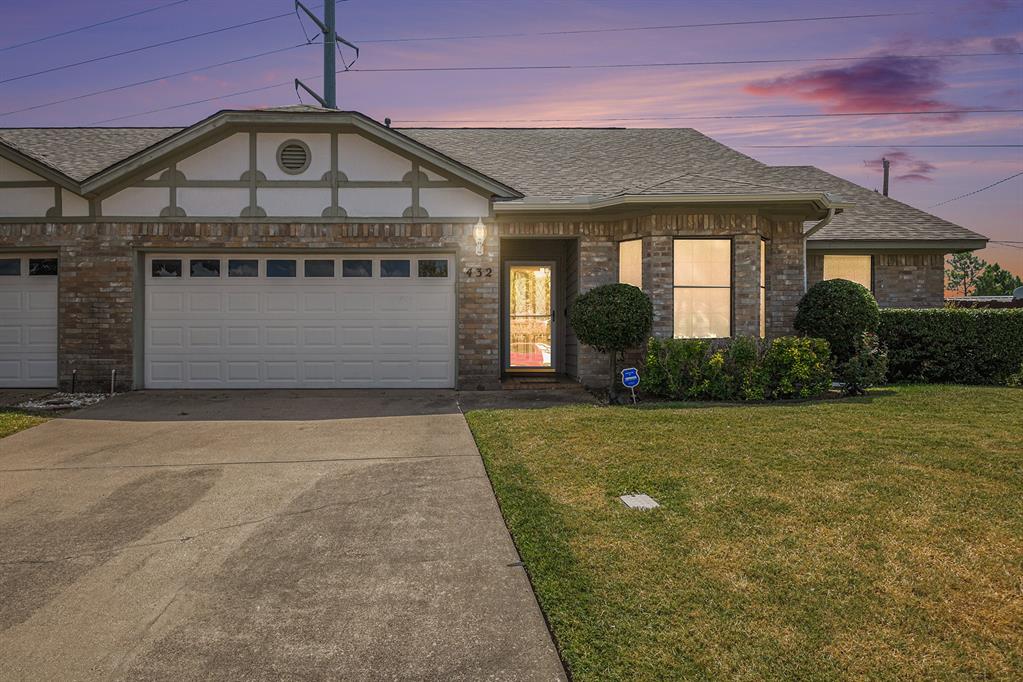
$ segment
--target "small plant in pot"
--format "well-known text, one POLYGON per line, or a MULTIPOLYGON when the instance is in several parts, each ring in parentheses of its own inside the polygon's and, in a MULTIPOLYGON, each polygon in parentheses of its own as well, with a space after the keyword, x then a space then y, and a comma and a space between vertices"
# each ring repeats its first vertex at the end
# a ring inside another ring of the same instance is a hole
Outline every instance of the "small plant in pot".
POLYGON ((653 308, 649 297, 638 288, 627 284, 609 284, 592 289, 580 295, 575 301, 569 313, 569 322, 580 342, 608 355, 609 379, 608 393, 609 401, 613 404, 618 402, 617 378, 617 363, 627 350, 640 346, 648 337, 653 322, 653 308))

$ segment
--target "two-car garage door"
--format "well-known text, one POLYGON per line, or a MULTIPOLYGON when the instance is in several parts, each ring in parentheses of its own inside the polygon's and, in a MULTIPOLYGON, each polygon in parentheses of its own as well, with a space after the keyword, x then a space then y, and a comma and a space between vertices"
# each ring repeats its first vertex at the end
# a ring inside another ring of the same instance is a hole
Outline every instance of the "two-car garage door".
POLYGON ((344 255, 151 254, 145 258, 145 385, 150 388, 366 387, 442 388, 454 386, 455 314, 454 262, 452 256, 432 254, 344 255))

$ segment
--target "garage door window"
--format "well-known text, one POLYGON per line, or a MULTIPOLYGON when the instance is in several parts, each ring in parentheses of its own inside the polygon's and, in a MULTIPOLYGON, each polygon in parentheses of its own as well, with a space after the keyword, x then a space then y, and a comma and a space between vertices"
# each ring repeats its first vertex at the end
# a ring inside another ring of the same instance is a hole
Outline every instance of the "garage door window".
POLYGON ((29 259, 29 276, 56 276, 58 273, 58 260, 55 258, 47 258, 43 259, 29 259))
POLYGON ((234 278, 253 278, 258 277, 259 270, 258 265, 258 261, 253 259, 233 259, 228 261, 228 276, 234 278))
POLYGON ((158 260, 153 260, 151 268, 152 277, 157 278, 173 277, 178 278, 182 276, 182 262, 178 259, 162 259, 158 260))
POLYGON ((381 271, 380 276, 384 278, 393 278, 398 277, 405 278, 410 277, 410 260, 391 260, 383 259, 380 261, 381 271))
POLYGON ((347 278, 350 277, 361 277, 365 278, 372 277, 372 261, 368 259, 347 259, 342 261, 342 276, 347 278))
POLYGON ((20 276, 21 272, 21 262, 20 258, 8 259, 0 259, 0 276, 20 276))
POLYGON ((190 276, 193 278, 216 278, 220 276, 220 270, 221 264, 219 260, 213 259, 194 259, 190 261, 190 276))
POLYGON ((272 259, 267 261, 267 277, 274 278, 291 278, 296 277, 296 260, 276 260, 272 259))
POLYGON ((448 261, 445 259, 423 259, 418 262, 418 276, 421 278, 444 278, 448 277, 448 261))
POLYGON ((304 273, 306 278, 333 278, 335 271, 335 264, 333 260, 306 260, 304 263, 304 273))

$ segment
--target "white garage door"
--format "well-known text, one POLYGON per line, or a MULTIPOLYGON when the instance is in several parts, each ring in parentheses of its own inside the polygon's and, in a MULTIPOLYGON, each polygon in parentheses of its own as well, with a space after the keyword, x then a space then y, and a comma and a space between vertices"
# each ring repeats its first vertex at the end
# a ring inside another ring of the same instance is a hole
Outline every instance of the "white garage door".
POLYGON ((438 388, 454 386, 455 321, 454 264, 451 256, 429 254, 347 255, 208 255, 154 254, 146 257, 145 383, 148 388, 350 387, 393 387, 438 388))
POLYGON ((57 385, 57 285, 58 259, 51 255, 0 254, 0 387, 53 387, 57 385))

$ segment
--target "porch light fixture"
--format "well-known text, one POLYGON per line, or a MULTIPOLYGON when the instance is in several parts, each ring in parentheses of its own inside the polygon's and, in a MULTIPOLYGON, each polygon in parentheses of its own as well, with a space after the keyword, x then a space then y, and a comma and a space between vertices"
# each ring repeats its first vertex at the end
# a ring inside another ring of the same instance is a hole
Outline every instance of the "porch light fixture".
POLYGON ((475 242, 476 248, 475 252, 477 256, 482 256, 484 253, 484 245, 487 234, 487 228, 480 217, 473 228, 473 235, 475 242))

